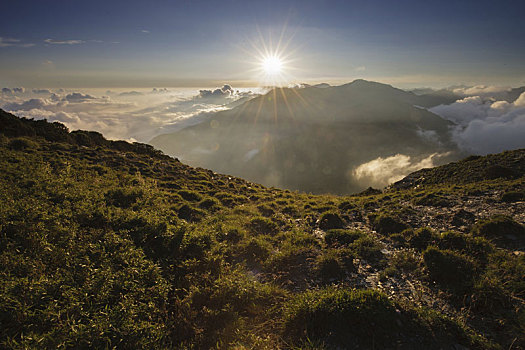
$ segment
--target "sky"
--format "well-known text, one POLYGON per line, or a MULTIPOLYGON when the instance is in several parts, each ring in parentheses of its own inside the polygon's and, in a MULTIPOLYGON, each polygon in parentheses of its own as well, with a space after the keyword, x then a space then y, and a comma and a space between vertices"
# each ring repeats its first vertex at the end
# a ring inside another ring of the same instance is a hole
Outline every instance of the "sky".
POLYGON ((73 0, 37 1, 1 1, 0 42, 0 86, 42 88, 213 87, 228 83, 240 87, 261 85, 260 64, 263 51, 276 52, 282 59, 287 83, 316 82, 342 83, 361 78, 394 84, 401 87, 491 84, 511 86, 525 85, 525 1, 502 1, 409 1, 405 0, 391 1, 239 1, 233 0, 211 1, 97 1, 73 0))

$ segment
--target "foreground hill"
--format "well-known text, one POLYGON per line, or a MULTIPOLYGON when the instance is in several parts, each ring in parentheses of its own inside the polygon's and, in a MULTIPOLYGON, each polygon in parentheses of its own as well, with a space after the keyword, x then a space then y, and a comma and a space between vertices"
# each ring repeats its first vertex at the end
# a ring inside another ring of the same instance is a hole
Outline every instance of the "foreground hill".
POLYGON ((352 174, 356 167, 377 158, 403 154, 418 160, 435 153, 453 152, 447 157, 442 157, 441 162, 454 160, 456 148, 449 138, 450 122, 420 107, 453 102, 451 96, 427 95, 419 96, 388 85, 360 80, 345 85, 332 87, 277 88, 262 96, 252 99, 233 109, 216 113, 209 121, 183 129, 172 134, 158 136, 151 141, 154 146, 191 164, 238 176, 267 185, 318 193, 352 193, 365 188, 352 174))
POLYGON ((268 188, 244 180, 185 165, 145 145, 106 141, 99 133, 69 132, 60 124, 19 119, 0 110, 0 348, 139 348, 335 349, 516 349, 525 347, 525 263, 524 250, 525 176, 515 162, 506 162, 510 154, 523 162, 523 151, 491 156, 491 163, 512 169, 518 176, 476 180, 464 184, 434 183, 380 192, 371 190, 359 195, 345 197, 312 195, 268 188))

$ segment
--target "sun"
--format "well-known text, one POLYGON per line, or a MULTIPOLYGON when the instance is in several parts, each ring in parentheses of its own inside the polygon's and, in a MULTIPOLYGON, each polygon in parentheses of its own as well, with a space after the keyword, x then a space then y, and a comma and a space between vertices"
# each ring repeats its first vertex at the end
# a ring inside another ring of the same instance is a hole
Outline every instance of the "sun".
POLYGON ((286 24, 279 33, 277 29, 269 30, 268 35, 264 36, 257 27, 258 37, 252 38, 248 38, 241 42, 248 43, 248 47, 241 46, 241 50, 248 56, 252 56, 248 62, 251 67, 252 79, 264 87, 281 87, 290 85, 295 79, 292 72, 297 71, 296 63, 298 55, 296 48, 291 47, 292 40, 295 33, 289 34, 286 31, 286 24))
POLYGON ((278 75, 282 73, 283 64, 281 60, 278 56, 272 55, 273 56, 268 56, 263 58, 262 63, 262 68, 266 75, 272 76, 273 75, 278 75))

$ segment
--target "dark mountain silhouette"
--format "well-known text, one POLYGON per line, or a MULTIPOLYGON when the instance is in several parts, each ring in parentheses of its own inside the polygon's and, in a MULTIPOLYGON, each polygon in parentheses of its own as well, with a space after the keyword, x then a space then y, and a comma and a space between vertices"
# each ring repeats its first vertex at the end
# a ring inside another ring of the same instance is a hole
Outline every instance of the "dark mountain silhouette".
POLYGON ((172 134, 158 136, 151 141, 154 146, 191 164, 242 177, 268 185, 314 192, 350 193, 363 189, 363 185, 357 183, 351 174, 355 167, 378 157, 392 156, 399 153, 418 158, 437 152, 455 151, 454 145, 450 142, 448 132, 451 123, 419 106, 427 107, 454 101, 450 96, 430 95, 417 95, 383 84, 361 80, 357 80, 342 86, 291 88, 276 88, 233 109, 216 113, 209 121, 184 129, 172 134))

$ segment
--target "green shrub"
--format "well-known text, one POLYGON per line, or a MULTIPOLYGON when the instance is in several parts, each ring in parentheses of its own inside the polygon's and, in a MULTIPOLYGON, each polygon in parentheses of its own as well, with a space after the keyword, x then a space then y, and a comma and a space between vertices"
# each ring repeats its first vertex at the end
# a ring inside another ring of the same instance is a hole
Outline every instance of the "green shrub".
POLYGON ((381 215, 374 218, 371 223, 374 230, 381 234, 387 235, 400 232, 408 228, 408 225, 402 223, 394 218, 390 216, 385 215, 381 215))
POLYGON ((323 230, 336 229, 341 229, 344 227, 344 223, 341 217, 337 213, 333 212, 328 212, 323 214, 319 220, 319 228, 323 230))
POLYGON ((471 232, 475 235, 482 236, 488 239, 498 242, 503 242, 512 243, 512 241, 525 241, 525 228, 511 218, 503 215, 496 215, 489 218, 478 221, 473 227, 471 232))
POLYGON ((501 200, 503 202, 511 203, 515 202, 522 201, 525 199, 525 194, 524 192, 510 191, 508 192, 506 192, 502 195, 501 200))
POLYGON ((395 269, 400 270, 407 273, 411 273, 417 270, 419 266, 420 262, 420 257, 412 251, 406 250, 404 251, 399 251, 394 254, 391 259, 390 263, 395 269))
POLYGON ((304 278, 311 278, 312 272, 311 264, 318 252, 308 247, 286 244, 288 245, 283 246, 280 251, 270 257, 265 263, 265 270, 273 273, 277 276, 277 280, 289 284, 290 282, 295 283, 304 283, 304 278))
POLYGON ((189 222, 198 222, 200 221, 206 216, 206 212, 202 211, 201 209, 195 208, 187 204, 184 204, 177 209, 178 217, 189 222))
POLYGON ((435 247, 428 247, 423 253, 423 260, 426 268, 431 278, 446 288, 461 290, 471 285, 476 274, 475 265, 471 259, 454 251, 446 250, 441 250, 435 247))
POLYGON ((144 193, 141 189, 129 188, 119 188, 111 190, 105 193, 106 204, 122 208, 128 208, 135 204, 139 199, 143 197, 144 193))
POLYGON ((353 290, 337 289, 332 286, 324 289, 305 292, 296 296, 285 305, 284 318, 284 336, 292 341, 298 341, 305 339, 325 342, 333 347, 341 347, 345 348, 358 345, 365 348, 379 347, 391 344, 390 336, 396 333, 399 327, 396 322, 396 307, 384 294, 371 290, 353 290))
POLYGON ((382 247, 377 241, 370 237, 365 236, 358 239, 348 246, 355 252, 357 256, 368 261, 373 262, 378 262, 384 257, 381 251, 382 247))
POLYGON ((410 246, 419 250, 423 250, 435 241, 437 237, 433 231, 429 228, 426 227, 415 230, 411 236, 409 231, 407 232, 408 238, 408 243, 410 246))
POLYGON ((317 257, 316 262, 316 269, 319 276, 323 281, 327 282, 335 280, 341 280, 344 276, 344 269, 336 250, 327 250, 322 254, 317 257))
POLYGON ((188 201, 195 202, 199 201, 203 198, 202 197, 198 192, 187 190, 181 190, 177 192, 182 198, 188 201))
POLYGON ((230 228, 218 235, 220 238, 225 240, 231 243, 236 243, 242 240, 245 236, 243 232, 237 228, 230 228))
POLYGON ((243 257, 251 264, 262 264, 270 255, 273 249, 271 244, 266 240, 262 237, 254 237, 244 243, 240 248, 240 252, 243 257))
POLYGON ((248 225, 248 229, 253 233, 259 235, 273 235, 278 233, 279 229, 278 225, 270 219, 263 217, 258 217, 251 219, 248 225))
POLYGON ((438 243, 439 248, 460 251, 483 262, 485 262, 488 256, 494 249, 493 245, 488 241, 482 237, 473 237, 469 235, 460 233, 453 231, 446 231, 441 234, 438 243))
POLYGON ((343 211, 348 211, 354 208, 356 206, 348 201, 342 201, 338 206, 339 209, 343 211))
POLYGON ((38 149, 38 144, 32 140, 27 138, 14 138, 8 143, 8 147, 13 150, 19 151, 26 150, 34 149, 38 149))
POLYGON ((181 247, 181 252, 184 257, 188 259, 193 258, 201 259, 207 251, 211 248, 213 241, 211 235, 204 233, 192 232, 184 236, 181 247))
POLYGON ((268 217, 272 216, 275 212, 271 207, 267 205, 261 204, 262 205, 257 206, 257 208, 261 214, 262 215, 266 217, 268 217))
POLYGON ((220 208, 221 204, 217 199, 213 198, 205 198, 207 199, 203 199, 198 205, 199 208, 211 211, 218 210, 216 209, 220 208))
POLYGON ((327 231, 324 237, 326 244, 333 246, 334 245, 346 245, 351 243, 358 239, 358 238, 363 237, 363 233, 358 231, 354 231, 341 229, 332 229, 327 231))
POLYGON ((439 241, 439 247, 442 249, 450 249, 464 251, 468 245, 467 241, 468 241, 467 237, 463 234, 453 231, 446 231, 441 234, 439 241))

